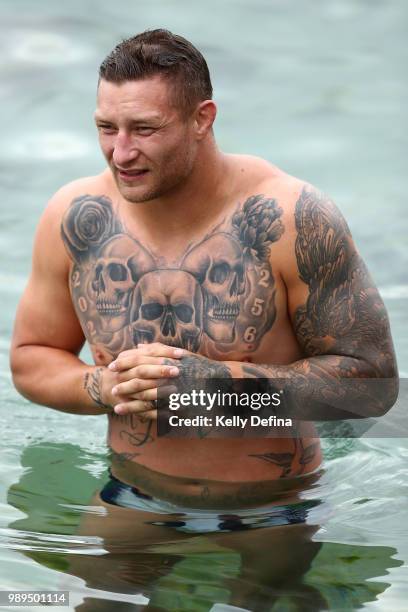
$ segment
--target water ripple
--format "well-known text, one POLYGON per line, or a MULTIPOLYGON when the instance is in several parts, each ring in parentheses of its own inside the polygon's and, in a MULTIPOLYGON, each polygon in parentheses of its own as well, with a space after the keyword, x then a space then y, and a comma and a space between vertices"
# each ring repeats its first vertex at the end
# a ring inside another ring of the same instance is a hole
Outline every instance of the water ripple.
POLYGON ((60 33, 45 31, 47 30, 30 30, 12 29, 3 39, 3 43, 5 47, 4 51, 13 61, 47 66, 67 64, 83 61, 90 53, 90 49, 82 45, 78 45, 78 41, 73 42, 70 38, 60 33))
POLYGON ((19 160, 30 160, 34 162, 38 160, 58 161, 66 159, 80 158, 85 157, 91 153, 93 149, 90 143, 82 136, 71 131, 56 130, 52 131, 37 133, 33 131, 29 134, 21 135, 17 142, 12 142, 7 145, 9 157, 19 160))
POLYGON ((381 296, 385 299, 408 299, 408 285, 400 284, 398 285, 393 285, 381 287, 379 289, 381 296))
POLYGON ((12 549, 22 551, 27 551, 67 553, 101 555, 106 554, 107 551, 102 546, 102 538, 94 536, 69 536, 49 533, 45 533, 16 530, 17 529, 0 528, 0 548, 12 549))

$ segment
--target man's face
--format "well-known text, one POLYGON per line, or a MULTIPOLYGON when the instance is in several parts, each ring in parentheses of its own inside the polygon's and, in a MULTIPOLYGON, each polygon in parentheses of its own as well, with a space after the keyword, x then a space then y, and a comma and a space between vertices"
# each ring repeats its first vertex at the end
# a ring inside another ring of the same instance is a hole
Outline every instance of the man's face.
POLYGON ((98 89, 95 119, 99 134, 99 140, 102 151, 110 167, 119 190, 123 197, 130 202, 142 202, 158 198, 170 192, 182 184, 190 174, 194 163, 196 152, 196 143, 193 131, 193 120, 182 116, 172 103, 170 85, 162 78, 156 76, 140 80, 117 84, 101 80, 98 89))

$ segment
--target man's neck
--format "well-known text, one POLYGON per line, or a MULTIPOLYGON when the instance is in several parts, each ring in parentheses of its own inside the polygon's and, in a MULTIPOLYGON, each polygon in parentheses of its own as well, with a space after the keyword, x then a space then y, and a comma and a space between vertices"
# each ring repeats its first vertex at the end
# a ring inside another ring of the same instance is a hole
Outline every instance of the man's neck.
POLYGON ((212 149, 206 151, 205 155, 199 156, 189 177, 180 187, 170 193, 155 200, 139 203, 123 201, 127 214, 136 222, 144 227, 147 233, 157 235, 161 230, 165 234, 176 234, 194 230, 217 215, 230 194, 233 178, 232 163, 228 155, 223 154, 215 145, 212 149))

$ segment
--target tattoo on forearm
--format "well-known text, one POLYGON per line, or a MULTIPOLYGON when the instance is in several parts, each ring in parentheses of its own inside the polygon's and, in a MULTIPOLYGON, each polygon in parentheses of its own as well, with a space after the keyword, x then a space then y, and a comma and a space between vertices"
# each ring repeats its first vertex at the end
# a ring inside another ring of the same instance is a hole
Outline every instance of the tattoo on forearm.
MULTIPOLYGON (((305 385, 316 384, 319 379, 326 377, 322 388, 326 394, 333 394, 334 388, 329 379, 334 377, 342 378, 363 379, 347 387, 348 392, 341 402, 344 408, 347 401, 359 401, 381 413, 381 404, 384 400, 392 404, 395 399, 397 387, 395 357, 387 314, 382 300, 363 261, 352 245, 348 228, 344 220, 333 204, 315 192, 304 189, 297 203, 295 216, 297 232, 296 255, 301 279, 308 285, 309 295, 306 304, 298 309, 295 315, 295 324, 297 336, 306 354, 314 356, 332 354, 329 372, 324 372, 323 363, 311 360, 308 380, 303 381, 305 385), (384 378, 382 386, 362 380, 371 377, 384 378)), ((345 392, 338 384, 337 395, 341 396, 345 392)), ((326 398, 321 394, 320 401, 326 398)))
POLYGON ((96 404, 102 408, 111 410, 113 406, 110 406, 104 403, 101 398, 101 387, 103 372, 104 368, 98 366, 94 371, 86 373, 84 379, 84 387, 90 397, 96 404))

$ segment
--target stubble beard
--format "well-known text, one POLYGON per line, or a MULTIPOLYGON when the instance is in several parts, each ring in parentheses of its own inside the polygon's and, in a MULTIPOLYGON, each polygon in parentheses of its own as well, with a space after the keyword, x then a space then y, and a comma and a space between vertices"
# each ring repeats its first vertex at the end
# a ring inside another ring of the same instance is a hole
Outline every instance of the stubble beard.
POLYGON ((153 187, 144 191, 139 194, 134 192, 133 188, 122 185, 119 180, 116 179, 116 184, 121 195, 129 202, 137 204, 154 200, 160 197, 164 194, 166 190, 160 187, 162 186, 153 187))
POLYGON ((124 185, 120 181, 115 172, 113 171, 114 178, 118 189, 122 196, 128 201, 132 203, 141 203, 156 200, 178 189, 188 180, 193 168, 193 160, 187 156, 179 165, 183 168, 183 172, 175 173, 169 176, 163 176, 159 174, 156 181, 156 185, 154 185, 149 188, 148 187, 140 193, 135 192, 134 188, 124 185))

